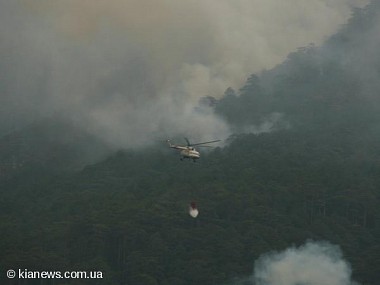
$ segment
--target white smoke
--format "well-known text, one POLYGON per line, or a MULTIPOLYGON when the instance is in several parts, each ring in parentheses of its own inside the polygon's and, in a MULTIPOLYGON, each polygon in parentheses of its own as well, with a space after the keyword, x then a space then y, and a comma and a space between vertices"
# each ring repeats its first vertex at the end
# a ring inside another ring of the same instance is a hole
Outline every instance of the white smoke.
POLYGON ((290 127, 290 123, 286 121, 285 117, 284 119, 284 114, 276 112, 274 112, 262 118, 262 123, 257 125, 246 125, 241 127, 237 132, 257 134, 272 132, 272 131, 280 129, 289 129, 290 127))
POLYGON ((292 0, 287 1, 277 0, 235 0, 180 1, 174 0, 81 0, 50 1, 6 0, 0 2, 0 52, 2 81, 0 85, 0 121, 29 121, 34 117, 58 113, 62 116, 75 119, 78 123, 100 137, 117 146, 134 147, 145 145, 153 140, 178 135, 199 139, 226 138, 230 132, 229 125, 212 113, 195 113, 194 108, 199 98, 207 95, 219 97, 228 86, 239 87, 252 72, 258 72, 265 68, 270 68, 282 61, 288 53, 311 42, 320 43, 348 20, 351 6, 362 6, 369 1, 359 0, 312 0, 308 1, 292 0))
POLYGON ((292 247, 280 252, 274 252, 265 254, 258 259, 255 263, 253 276, 248 280, 236 283, 239 284, 270 285, 298 285, 302 284, 313 285, 359 285, 351 279, 351 270, 350 266, 343 258, 340 248, 327 242, 309 242, 299 247, 292 247))

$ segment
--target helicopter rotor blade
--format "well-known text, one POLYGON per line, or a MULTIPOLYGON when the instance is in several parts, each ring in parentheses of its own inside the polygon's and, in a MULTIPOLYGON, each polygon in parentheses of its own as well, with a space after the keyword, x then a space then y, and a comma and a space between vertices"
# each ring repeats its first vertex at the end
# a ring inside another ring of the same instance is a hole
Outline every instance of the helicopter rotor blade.
POLYGON ((197 146, 205 144, 213 143, 221 141, 222 140, 213 140, 215 141, 201 142, 202 143, 189 144, 189 146, 197 146))
POLYGON ((184 137, 185 141, 186 139, 187 145, 187 146, 191 146, 193 144, 190 144, 190 140, 189 142, 188 138, 184 137))

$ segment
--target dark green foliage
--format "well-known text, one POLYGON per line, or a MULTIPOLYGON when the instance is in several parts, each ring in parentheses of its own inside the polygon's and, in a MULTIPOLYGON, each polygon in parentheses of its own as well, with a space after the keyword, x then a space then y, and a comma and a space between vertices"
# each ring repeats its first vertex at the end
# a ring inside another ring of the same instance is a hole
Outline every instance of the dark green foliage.
POLYGON ((357 280, 375 283, 379 259, 380 223, 380 182, 379 178, 380 145, 368 138, 357 143, 351 137, 328 132, 315 134, 288 130, 267 134, 238 136, 228 147, 209 152, 197 163, 177 161, 177 157, 155 148, 147 153, 118 152, 102 163, 87 167, 78 173, 52 178, 49 171, 35 172, 29 178, 24 175, 2 182, 1 230, 8 234, 2 236, 0 246, 2 254, 1 267, 64 270, 103 270, 108 284, 219 284, 240 276, 251 275, 254 260, 265 252, 283 249, 293 244, 302 244, 306 239, 325 240, 341 245, 347 258, 352 264, 357 280), (198 219, 192 219, 187 213, 188 204, 196 199, 200 212, 198 219))

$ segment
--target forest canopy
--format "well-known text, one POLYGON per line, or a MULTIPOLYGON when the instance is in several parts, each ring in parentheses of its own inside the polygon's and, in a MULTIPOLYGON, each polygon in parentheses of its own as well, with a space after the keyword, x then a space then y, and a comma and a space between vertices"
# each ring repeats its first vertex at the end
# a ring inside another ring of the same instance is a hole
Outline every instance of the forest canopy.
MULTIPOLYGON (((309 241, 323 241, 340 246, 344 259, 351 264, 353 279, 363 284, 377 284, 380 279, 380 71, 379 3, 374 1, 366 7, 355 10, 349 22, 321 46, 309 45, 291 53, 283 63, 270 70, 251 75, 239 90, 228 88, 220 99, 211 99, 209 108, 229 124, 234 132, 225 145, 204 153, 197 163, 182 161, 162 143, 140 150, 125 149, 113 152, 90 135, 81 133, 72 125, 56 121, 38 122, 1 138, 0 213, 0 268, 27 268, 31 270, 102 270, 106 277, 97 284, 161 284, 226 284, 252 275, 255 260, 267 252, 284 250, 292 246, 300 246, 309 241), (187 212, 190 201, 197 201, 200 213, 195 220, 187 212), (72 139, 65 140, 55 132, 64 127, 72 139), (99 152, 97 160, 88 161, 89 152, 99 152)), ((81 280, 48 281, 44 284, 95 284, 81 280)), ((42 284, 29 280, 27 284, 42 284)))

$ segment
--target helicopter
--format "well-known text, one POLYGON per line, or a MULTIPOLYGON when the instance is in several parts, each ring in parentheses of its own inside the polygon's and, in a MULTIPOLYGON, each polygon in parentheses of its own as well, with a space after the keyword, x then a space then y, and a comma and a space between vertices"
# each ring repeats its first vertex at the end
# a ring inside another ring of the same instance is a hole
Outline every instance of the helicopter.
POLYGON ((183 161, 183 159, 192 159, 194 163, 196 160, 200 158, 200 154, 194 147, 194 146, 205 147, 213 147, 205 144, 216 143, 214 142, 218 142, 221 140, 217 140, 211 141, 198 143, 192 144, 190 142, 187 138, 183 138, 186 140, 187 144, 186 146, 182 146, 176 145, 171 144, 170 140, 166 140, 170 148, 174 148, 175 149, 180 150, 180 154, 181 156, 180 160, 183 161))

